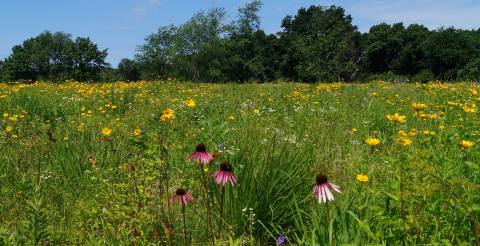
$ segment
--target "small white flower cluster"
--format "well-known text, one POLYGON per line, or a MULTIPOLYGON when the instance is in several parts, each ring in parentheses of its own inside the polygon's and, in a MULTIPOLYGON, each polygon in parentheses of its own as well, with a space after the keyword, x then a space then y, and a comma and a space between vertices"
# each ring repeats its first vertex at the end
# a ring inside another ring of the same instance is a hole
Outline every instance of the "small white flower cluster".
POLYGON ((252 228, 253 228, 253 226, 256 222, 256 215, 253 210, 253 208, 248 208, 248 214, 247 212, 247 208, 243 208, 242 211, 242 212, 248 219, 252 228))
POLYGON ((227 145, 223 144, 222 148, 219 148, 218 152, 221 153, 226 153, 230 155, 234 155, 240 151, 240 149, 232 145, 227 145))

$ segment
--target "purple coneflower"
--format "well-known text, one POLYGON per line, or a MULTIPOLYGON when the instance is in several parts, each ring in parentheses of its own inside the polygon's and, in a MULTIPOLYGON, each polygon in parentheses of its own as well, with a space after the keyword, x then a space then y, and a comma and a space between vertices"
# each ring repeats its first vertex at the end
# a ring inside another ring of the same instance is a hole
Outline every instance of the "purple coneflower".
POLYGON ((214 174, 215 180, 215 182, 219 185, 225 186, 227 183, 228 181, 233 187, 236 182, 236 178, 233 172, 233 169, 230 163, 226 162, 224 162, 224 163, 220 165, 220 169, 214 174))
POLYGON ((213 160, 213 155, 210 153, 206 151, 206 146, 203 144, 199 144, 196 146, 196 150, 189 156, 189 159, 198 163, 203 164, 201 165, 207 164, 213 160))
POLYGON ((333 201, 334 197, 330 189, 332 189, 337 192, 341 193, 340 187, 334 184, 329 182, 327 178, 328 177, 323 174, 319 174, 316 178, 316 185, 313 191, 314 195, 320 204, 321 203, 326 203, 329 201, 333 201))
POLYGON ((188 192, 184 189, 181 188, 177 189, 174 195, 170 197, 170 203, 172 204, 178 201, 181 205, 184 205, 191 200, 193 200, 192 194, 188 192))
POLYGON ((175 193, 168 201, 172 204, 178 201, 182 208, 183 225, 184 237, 185 245, 187 245, 187 236, 186 221, 185 204, 191 200, 193 200, 192 194, 188 192, 184 189, 180 188, 178 188, 175 193))
POLYGON ((223 221, 224 210, 225 188, 226 185, 229 181, 232 186, 233 187, 236 182, 236 178, 233 172, 233 169, 231 164, 227 162, 225 162, 220 165, 220 169, 219 170, 215 172, 214 177, 215 177, 215 181, 218 185, 222 185, 221 199, 220 208, 220 215, 219 232, 221 232, 222 225, 223 221))

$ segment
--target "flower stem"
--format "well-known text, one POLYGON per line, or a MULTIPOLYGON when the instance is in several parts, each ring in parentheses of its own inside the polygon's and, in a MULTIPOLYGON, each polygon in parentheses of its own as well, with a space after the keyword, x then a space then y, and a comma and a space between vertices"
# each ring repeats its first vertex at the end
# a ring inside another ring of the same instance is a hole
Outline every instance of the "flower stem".
POLYGON ((212 225, 211 216, 210 196, 207 182, 207 180, 205 176, 205 172, 202 165, 199 165, 201 174, 202 176, 202 182, 206 193, 207 219, 207 236, 209 233, 209 228, 211 228, 212 236, 212 241, 214 237, 214 230, 212 225))
POLYGON ((186 205, 182 203, 182 207, 183 221, 183 227, 184 235, 185 245, 189 245, 187 243, 187 237, 186 222, 185 206, 186 205))
POLYGON ((221 233, 221 229, 223 224, 224 210, 224 206, 225 190, 225 186, 222 186, 221 202, 220 205, 220 213, 219 230, 219 234, 221 233))

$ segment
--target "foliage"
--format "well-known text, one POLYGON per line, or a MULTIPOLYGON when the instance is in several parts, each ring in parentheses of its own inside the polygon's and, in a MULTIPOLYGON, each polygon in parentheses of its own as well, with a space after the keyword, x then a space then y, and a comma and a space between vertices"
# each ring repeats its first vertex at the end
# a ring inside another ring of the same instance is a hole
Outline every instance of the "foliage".
POLYGON ((319 84, 284 83, 270 84, 198 84, 161 81, 151 81, 89 84, 74 82, 56 84, 41 82, 33 84, 0 84, 0 196, 0 243, 8 245, 50 244, 55 245, 98 244, 179 245, 184 243, 182 214, 179 206, 168 201, 179 187, 187 189, 195 198, 185 206, 188 242, 193 245, 210 245, 213 237, 217 245, 273 245, 280 236, 290 245, 444 244, 477 245, 480 233, 479 161, 480 156, 478 104, 480 97, 478 85, 474 83, 391 84, 382 82, 363 84, 327 83, 319 84), (213 182, 213 174, 225 160, 231 163, 238 183, 225 189, 225 216, 221 224, 219 213, 221 188, 213 182), (319 205, 311 193, 318 172, 325 173, 330 181, 340 186, 343 194, 335 193, 335 200, 319 205), (210 192, 204 190, 199 165, 187 159, 198 143, 205 143, 209 152, 216 153, 217 160, 203 168, 210 192), (211 203, 212 227, 207 227, 207 200, 211 203), (365 142, 367 138, 377 139, 376 145, 370 146, 365 142), (357 179, 360 173, 368 179, 357 179))
POLYGON ((138 66, 135 61, 130 60, 125 58, 126 59, 122 59, 118 66, 118 72, 122 75, 123 79, 123 80, 130 81, 136 81, 140 79, 140 72, 138 66))
POLYGON ((98 79, 99 72, 108 64, 104 61, 107 55, 107 50, 98 50, 98 46, 91 42, 89 38, 78 37, 74 41, 69 34, 59 32, 55 33, 45 32, 35 37, 24 41, 22 45, 13 46, 12 53, 5 61, 3 72, 3 77, 5 81, 20 80, 53 80, 57 81, 71 79, 82 81, 94 80, 98 79))
POLYGON ((109 67, 105 60, 108 50, 101 50, 87 38, 77 38, 73 41, 69 34, 46 32, 13 47, 11 56, 0 62, 0 81, 31 81, 38 80, 61 81, 72 79, 82 81, 96 81, 176 79, 198 82, 267 82, 272 81, 317 82, 354 81, 365 82, 375 79, 394 81, 428 81, 433 79, 454 81, 479 80, 480 30, 464 30, 451 27, 431 30, 420 24, 405 26, 402 22, 390 24, 382 23, 373 25, 367 33, 360 33, 352 23, 352 17, 340 6, 311 6, 307 8, 300 8, 294 16, 286 16, 281 23, 282 28, 278 33, 270 34, 262 30, 259 12, 263 5, 261 0, 251 0, 239 8, 236 19, 226 24, 226 11, 222 8, 213 8, 207 11, 200 10, 183 24, 160 26, 156 32, 146 36, 144 44, 139 45, 133 60, 123 59, 116 68, 109 67))
POLYGON ((326 8, 319 6, 312 6, 307 9, 301 8, 295 17, 288 16, 282 20, 282 24, 283 30, 280 37, 286 40, 286 45, 291 48, 288 53, 289 61, 286 65, 294 70, 288 73, 293 74, 294 78, 303 81, 313 82, 316 81, 339 81, 343 79, 350 80, 356 69, 358 58, 360 54, 359 43, 360 34, 355 26, 352 25, 352 16, 346 15, 344 9, 333 6, 326 8))

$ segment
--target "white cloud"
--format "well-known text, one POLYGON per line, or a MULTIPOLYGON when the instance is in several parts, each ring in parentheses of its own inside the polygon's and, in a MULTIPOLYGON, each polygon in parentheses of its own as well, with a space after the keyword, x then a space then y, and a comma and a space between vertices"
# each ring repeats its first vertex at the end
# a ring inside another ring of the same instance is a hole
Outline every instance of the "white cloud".
POLYGON ((143 16, 145 12, 145 8, 143 7, 137 6, 132 8, 132 13, 137 16, 143 16))
POLYGON ((480 28, 480 1, 476 1, 460 0, 456 1, 438 0, 411 0, 397 1, 375 0, 362 0, 348 7, 348 11, 354 18, 360 18, 371 21, 375 23, 382 22, 392 23, 397 22, 404 22, 405 24, 418 23, 423 24, 428 27, 434 29, 442 27, 454 26, 458 28, 471 29, 475 28, 480 28))
POLYGON ((145 0, 142 4, 135 6, 131 9, 133 15, 137 16, 138 17, 144 17, 147 11, 148 10, 154 7, 158 7, 162 2, 162 0, 145 0))

